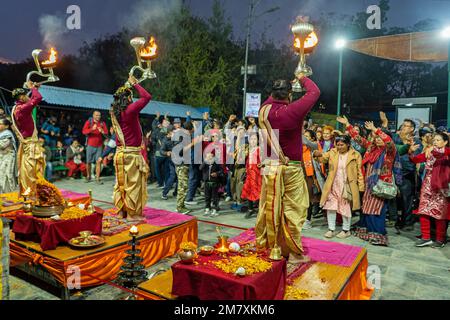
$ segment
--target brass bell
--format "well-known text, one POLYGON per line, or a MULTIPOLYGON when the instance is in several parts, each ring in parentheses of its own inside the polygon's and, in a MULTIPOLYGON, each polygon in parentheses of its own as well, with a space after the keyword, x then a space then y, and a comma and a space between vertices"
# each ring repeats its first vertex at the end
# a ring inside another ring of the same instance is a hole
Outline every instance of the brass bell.
POLYGON ((276 243, 273 248, 271 250, 269 258, 272 260, 277 261, 282 260, 281 251, 281 249, 276 243))
POLYGON ((29 213, 32 212, 33 203, 30 201, 26 201, 23 205, 23 210, 25 213, 29 213))

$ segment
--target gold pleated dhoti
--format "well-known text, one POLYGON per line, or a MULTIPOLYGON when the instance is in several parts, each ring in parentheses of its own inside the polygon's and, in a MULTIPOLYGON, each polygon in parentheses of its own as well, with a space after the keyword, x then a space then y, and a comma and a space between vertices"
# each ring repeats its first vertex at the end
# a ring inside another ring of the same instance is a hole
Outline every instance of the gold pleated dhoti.
POLYGON ((21 196, 29 187, 34 195, 36 191, 36 184, 39 177, 44 177, 44 175, 46 164, 44 154, 44 149, 38 142, 37 138, 31 137, 29 138, 21 139, 21 141, 18 152, 18 164, 19 178, 18 176, 21 196))
POLYGON ((288 166, 273 161, 263 169, 263 179, 259 209, 256 225, 256 243, 259 248, 273 248, 275 244, 279 245, 283 256, 288 257, 290 253, 299 255, 303 255, 303 247, 301 241, 301 233, 304 222, 305 223, 309 206, 309 199, 307 186, 302 166, 300 162, 290 162, 288 166))
POLYGON ((129 217, 139 217, 143 215, 143 210, 147 202, 148 197, 147 188, 147 180, 149 172, 149 169, 141 153, 141 147, 122 147, 118 146, 114 159, 114 163, 116 172, 116 184, 114 188, 114 201, 115 207, 122 211, 126 211, 129 217))

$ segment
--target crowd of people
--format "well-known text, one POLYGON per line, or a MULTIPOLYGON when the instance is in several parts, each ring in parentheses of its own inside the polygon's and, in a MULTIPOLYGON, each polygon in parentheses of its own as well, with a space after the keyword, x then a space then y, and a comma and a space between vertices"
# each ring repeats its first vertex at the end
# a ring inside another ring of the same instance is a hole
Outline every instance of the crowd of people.
MULTIPOLYGON (((422 235, 417 243, 418 247, 428 246, 441 247, 445 245, 449 214, 448 204, 450 171, 448 139, 449 134, 446 128, 436 128, 431 124, 418 123, 406 118, 397 131, 390 128, 385 114, 381 111, 381 124, 379 128, 372 122, 351 125, 346 117, 336 118, 343 128, 340 132, 331 126, 321 126, 305 120, 303 140, 303 162, 308 189, 310 205, 306 222, 302 229, 311 228, 316 218, 325 215, 329 229, 325 234, 325 238, 347 238, 353 234, 375 245, 388 245, 387 228, 395 228, 396 232, 413 230, 414 223, 420 222, 422 235), (342 225, 342 232, 336 232, 336 221, 342 225), (359 216, 359 222, 353 225, 351 221, 354 216, 359 216), (435 230, 434 235, 429 234, 431 229, 435 230)), ((178 198, 177 211, 185 213, 189 212, 185 205, 196 205, 195 197, 200 186, 203 182, 205 198, 205 215, 216 216, 220 214, 219 201, 221 197, 227 202, 232 200, 231 209, 246 212, 246 219, 258 214, 258 203, 261 191, 261 162, 257 118, 238 119, 233 114, 224 125, 219 120, 211 119, 206 114, 202 122, 192 121, 188 116, 183 126, 179 118, 172 123, 158 115, 154 121, 149 146, 149 154, 158 185, 162 190, 162 199, 166 200, 171 189, 178 198), (171 156, 177 143, 173 138, 176 131, 185 130, 192 135, 201 125, 204 135, 200 137, 204 158, 203 165, 193 161, 189 164, 174 164, 171 156), (176 188, 176 180, 182 188, 176 188), (228 162, 230 156, 234 161, 228 162)))
MULTIPOLYGON (((409 119, 405 119, 398 130, 391 128, 385 114, 380 112, 380 127, 369 121, 364 124, 351 124, 345 116, 336 118, 341 130, 329 125, 317 125, 310 119, 304 121, 302 143, 298 147, 303 159, 302 164, 309 196, 309 209, 303 229, 310 229, 318 218, 326 217, 329 229, 323 237, 344 239, 354 235, 375 245, 388 246, 387 228, 395 228, 396 232, 412 230, 415 223, 420 222, 421 234, 416 247, 443 247, 447 240, 447 230, 450 214, 448 206, 450 171, 449 133, 446 128, 436 128, 431 124, 418 123, 409 119), (352 226, 352 218, 358 216, 360 221, 352 226), (339 224, 342 230, 337 232, 339 224)), ((185 119, 175 118, 172 122, 167 113, 164 117, 159 112, 145 133, 141 147, 150 171, 149 183, 155 183, 161 191, 161 199, 168 200, 171 196, 176 197, 176 211, 185 215, 192 211, 188 208, 199 204, 199 195, 204 194, 204 216, 216 217, 220 215, 222 205, 243 213, 247 219, 258 214, 265 165, 260 146, 261 133, 257 117, 239 118, 232 114, 224 124, 205 113, 202 120, 194 120, 188 111, 185 119)), ((49 181, 53 178, 52 170, 55 163, 51 158, 57 158, 67 170, 67 178, 83 178, 103 185, 101 177, 104 168, 112 165, 117 147, 116 131, 103 120, 100 111, 95 111, 80 130, 69 124, 66 130, 60 130, 56 117, 51 117, 39 128, 39 143, 45 147, 46 176, 49 181)), ((15 157, 17 150, 16 138, 11 129, 11 121, 6 117, 1 117, 0 125, 0 193, 11 192, 17 188, 17 171, 15 157)))

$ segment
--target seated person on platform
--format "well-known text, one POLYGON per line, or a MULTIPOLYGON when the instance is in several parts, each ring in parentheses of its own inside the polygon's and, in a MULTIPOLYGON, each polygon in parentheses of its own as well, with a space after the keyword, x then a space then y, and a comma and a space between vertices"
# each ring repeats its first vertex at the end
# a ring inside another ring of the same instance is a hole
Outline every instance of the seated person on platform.
POLYGON ((41 129, 41 133, 42 133, 47 145, 51 148, 55 148, 56 146, 57 141, 60 136, 60 129, 57 125, 57 118, 55 117, 51 117, 44 123, 41 129))
POLYGON ((83 176, 87 176, 86 164, 82 161, 82 155, 85 149, 82 147, 77 139, 74 139, 71 145, 67 148, 66 153, 66 161, 65 166, 69 169, 68 173, 68 177, 73 179, 75 175, 81 172, 83 176))
POLYGON ((106 140, 105 143, 105 147, 100 158, 103 166, 107 166, 109 164, 115 153, 117 145, 117 139, 113 129, 113 127, 112 126, 110 130, 111 136, 111 137, 106 140))
POLYGON ((108 138, 106 142, 105 143, 105 147, 101 156, 101 162, 102 174, 110 175, 114 175, 114 157, 116 150, 117 145, 116 140, 116 136, 114 132, 112 126, 111 128, 111 138, 108 138))

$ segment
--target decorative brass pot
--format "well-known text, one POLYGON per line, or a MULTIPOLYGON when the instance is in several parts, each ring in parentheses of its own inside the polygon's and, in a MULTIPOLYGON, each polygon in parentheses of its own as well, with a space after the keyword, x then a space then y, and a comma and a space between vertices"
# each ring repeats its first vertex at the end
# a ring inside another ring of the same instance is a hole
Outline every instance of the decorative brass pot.
POLYGON ((181 262, 185 264, 192 264, 197 256, 196 252, 193 250, 183 250, 178 253, 178 257, 179 256, 181 262))
POLYGON ((64 207, 62 206, 36 206, 36 205, 32 207, 32 212, 33 216, 40 218, 49 218, 57 215, 61 215, 64 211, 64 207))

